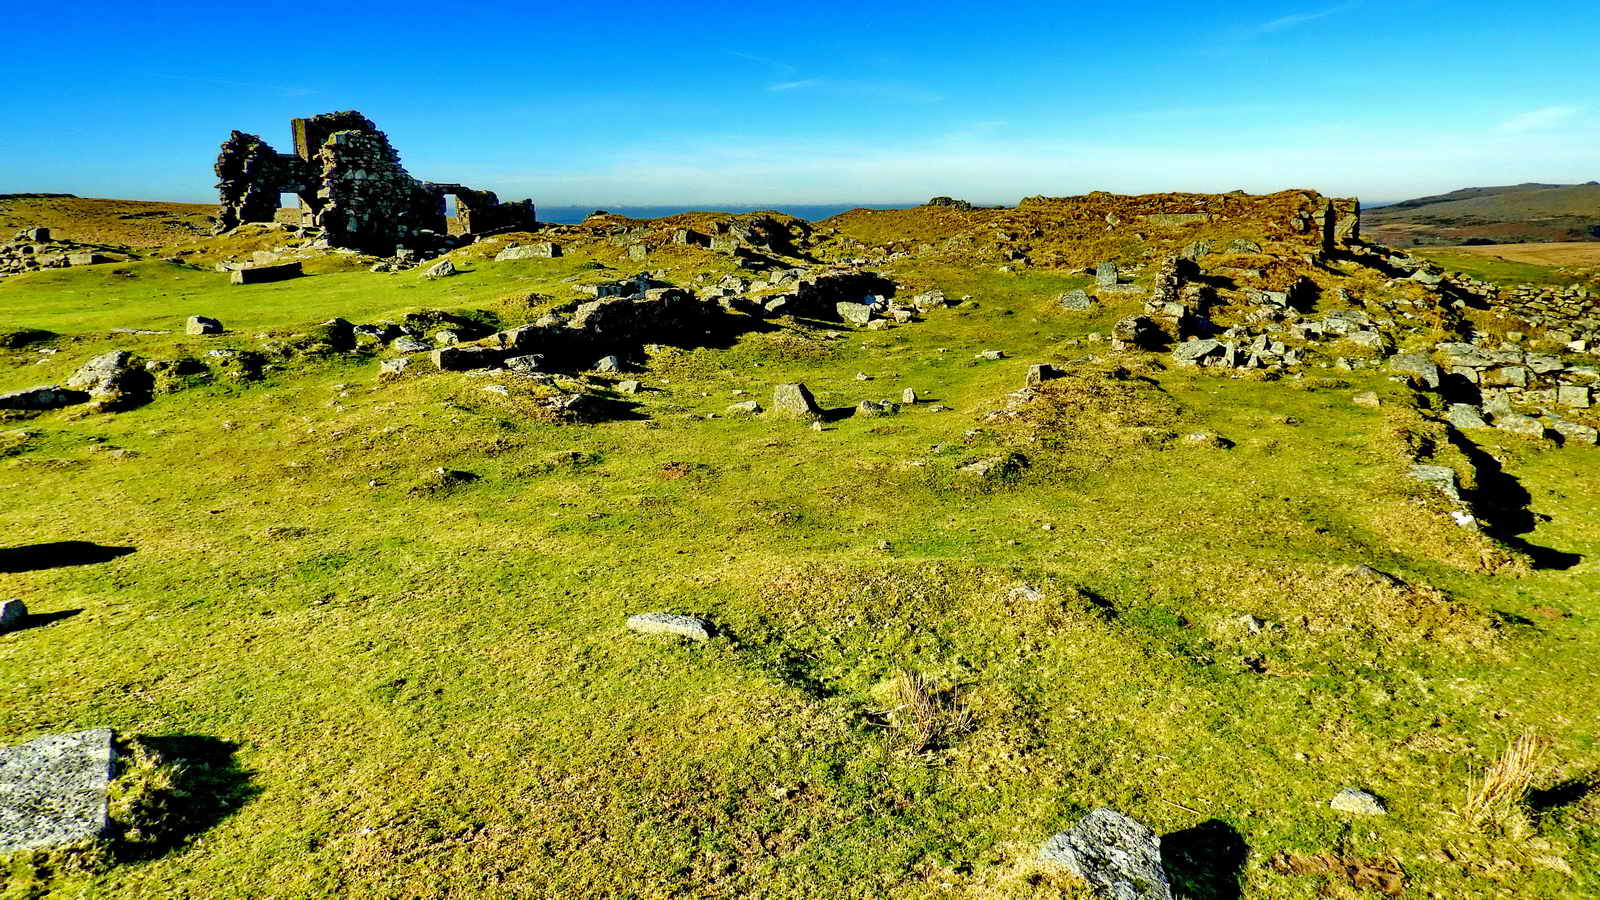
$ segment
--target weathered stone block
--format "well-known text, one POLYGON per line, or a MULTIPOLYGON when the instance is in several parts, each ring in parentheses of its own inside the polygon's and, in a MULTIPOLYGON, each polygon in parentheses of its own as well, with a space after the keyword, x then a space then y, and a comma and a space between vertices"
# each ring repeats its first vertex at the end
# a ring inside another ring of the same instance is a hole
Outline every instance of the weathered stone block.
POLYGON ((116 756, 111 729, 98 729, 76 733, 48 736, 0 750, 0 854, 56 847, 105 836, 110 828, 107 792, 113 776, 116 756))
POLYGON ((781 415, 796 418, 818 420, 822 418, 822 411, 804 383, 787 383, 776 386, 773 398, 773 410, 781 415))
POLYGON ((220 334, 224 330, 221 322, 217 319, 205 316, 195 315, 189 317, 186 323, 186 333, 190 335, 201 335, 220 334))
POLYGON ((1591 390, 1588 386, 1568 385, 1561 385, 1556 388, 1557 397, 1556 402, 1563 406, 1571 408, 1589 408, 1591 404, 1591 390))
POLYGON ((296 262, 274 265, 245 267, 233 270, 230 274, 230 284, 243 285, 274 282, 303 276, 302 263, 296 262))
POLYGON ((430 356, 436 367, 443 371, 464 371, 488 368, 492 368, 500 363, 503 355, 501 351, 489 347, 453 346, 435 349, 430 356))

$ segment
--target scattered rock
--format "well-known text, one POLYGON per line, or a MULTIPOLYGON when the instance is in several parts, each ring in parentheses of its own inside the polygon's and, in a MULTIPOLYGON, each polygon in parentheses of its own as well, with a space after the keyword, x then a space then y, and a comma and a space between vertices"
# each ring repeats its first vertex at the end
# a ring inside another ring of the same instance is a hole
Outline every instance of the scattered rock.
POLYGON ((1051 364, 1036 364, 1029 367, 1025 380, 1026 387, 1036 387, 1047 381, 1061 377, 1063 373, 1051 364))
POLYGON ((499 364, 501 357, 500 351, 488 347, 448 346, 432 351, 432 359, 436 367, 443 371, 464 371, 491 368, 499 364))
POLYGON ((774 412, 791 417, 814 420, 819 420, 824 416, 810 391, 803 383, 786 383, 775 386, 772 405, 774 412))
POLYGON ((108 728, 48 736, 0 750, 0 854, 57 847, 106 836, 110 828, 108 790, 115 773, 114 733, 108 728))
POLYGON ((918 401, 918 397, 916 391, 911 388, 905 388, 902 392, 902 403, 905 405, 915 405, 918 401))
POLYGON ((1437 490, 1453 501, 1461 501, 1459 482, 1455 471, 1449 467, 1436 465, 1417 464, 1412 466, 1409 472, 1410 477, 1437 490))
POLYGON ((404 335, 395 339, 390 346, 397 352, 407 353, 429 352, 433 347, 427 342, 410 335, 404 335))
POLYGON ((431 280, 443 278, 458 274, 458 270, 450 259, 444 257, 423 271, 424 277, 431 280))
POLYGON ((413 357, 398 357, 381 362, 379 367, 378 378, 383 381, 398 378, 404 374, 413 361, 413 357))
POLYGON ((642 384, 637 380, 624 380, 617 383, 616 388, 619 393, 628 394, 638 394, 642 389, 642 384))
POLYGON ((1514 413, 1495 416, 1494 426, 1498 429, 1517 434, 1538 438, 1544 437, 1546 430, 1544 424, 1532 417, 1514 413))
POLYGON ((190 335, 200 335, 219 334, 224 331, 222 324, 218 319, 199 315, 193 315, 188 318, 186 325, 186 333, 190 335))
POLYGON ((1378 797, 1366 791, 1354 788, 1347 788, 1342 790, 1329 800, 1329 805, 1333 810, 1359 815, 1385 815, 1388 810, 1378 797))
POLYGON ((1492 427, 1483 418, 1479 410, 1470 404, 1462 403, 1455 403, 1450 406, 1445 419, 1454 427, 1461 430, 1485 429, 1492 427))
POLYGON ((1095 300, 1082 289, 1075 289, 1061 295, 1059 301, 1062 308, 1069 311, 1089 311, 1094 305, 1095 300))
POLYGON ((975 356, 974 359, 993 361, 1004 359, 1006 355, 1004 351, 991 349, 982 351, 975 356))
POLYGON ((0 603, 0 634, 13 629, 27 616, 27 610, 23 601, 16 599, 8 599, 0 603))
POLYGON ((897 415, 901 409, 898 404, 891 402, 881 402, 870 400, 862 400, 857 408, 857 415, 864 417, 885 417, 897 415))
POLYGON ((757 401, 751 400, 732 404, 727 407, 725 411, 729 413, 740 414, 757 414, 762 412, 762 408, 757 401))
POLYGON ((1441 383, 1441 373, 1439 367, 1424 355, 1415 353, 1398 354, 1387 361, 1387 366, 1391 371, 1414 375, 1431 390, 1437 390, 1441 383))
POLYGON ((539 373, 544 368, 545 358, 543 354, 524 354, 506 358, 503 363, 506 369, 517 374, 528 375, 539 373))
POLYGON ((552 243, 545 242, 525 245, 511 245, 500 251, 494 258, 496 262, 503 261, 556 258, 561 256, 561 247, 552 243))
POLYGON ((661 612, 635 614, 627 619, 627 626, 630 630, 643 634, 667 634, 679 636, 690 640, 703 642, 711 638, 711 627, 706 621, 695 617, 661 612))
POLYGON ((1112 809, 1102 807, 1092 811, 1070 830, 1052 837, 1039 852, 1043 860, 1062 865, 1084 880, 1097 895, 1115 900, 1171 900, 1172 893, 1160 855, 1160 840, 1157 834, 1145 825, 1112 809))
POLYGON ((594 365, 594 370, 603 373, 614 373, 620 371, 622 366, 619 358, 614 355, 608 355, 598 360, 594 365))
POLYGON ((866 304, 850 302, 837 302, 835 308, 837 313, 844 321, 861 326, 867 325, 872 319, 872 308, 866 304))

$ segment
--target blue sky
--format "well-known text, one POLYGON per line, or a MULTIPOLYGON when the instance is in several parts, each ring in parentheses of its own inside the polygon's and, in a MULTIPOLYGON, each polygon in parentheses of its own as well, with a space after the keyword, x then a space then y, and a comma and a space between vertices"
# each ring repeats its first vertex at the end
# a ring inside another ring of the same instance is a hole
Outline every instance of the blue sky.
POLYGON ((1600 180, 1600 16, 1591 0, 1408 0, 1066 3, 816 2, 805 4, 611 2, 553 4, 269 3, 235 5, 84 3, 25 8, 32 19, 7 40, 8 88, 0 97, 0 191, 53 191, 134 199, 211 200, 215 149, 232 128, 257 133, 286 152, 290 117, 356 107, 388 132, 412 173, 429 180, 468 183, 548 205, 895 202, 946 194, 983 202, 1013 202, 1024 194, 1306 188, 1382 201, 1482 184, 1600 180))

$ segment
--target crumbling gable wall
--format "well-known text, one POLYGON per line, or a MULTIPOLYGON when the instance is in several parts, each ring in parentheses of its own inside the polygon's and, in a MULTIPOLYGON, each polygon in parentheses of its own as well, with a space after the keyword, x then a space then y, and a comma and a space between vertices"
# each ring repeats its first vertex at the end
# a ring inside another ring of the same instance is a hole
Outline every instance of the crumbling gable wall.
POLYGON ((221 204, 217 227, 219 233, 249 222, 271 222, 276 214, 281 194, 287 192, 303 193, 311 187, 311 172, 306 162, 297 156, 279 154, 259 136, 234 130, 223 144, 215 167, 221 204))
POLYGON ((219 234, 247 222, 272 222, 282 193, 297 193, 309 215, 309 225, 323 229, 328 244, 386 255, 430 232, 442 240, 447 230, 445 195, 456 195, 464 233, 468 236, 506 230, 534 230, 537 226, 532 200, 502 204, 494 193, 453 184, 441 185, 419 181, 407 172, 385 134, 359 112, 350 110, 291 120, 295 154, 280 154, 258 136, 235 131, 222 146, 215 168, 222 207, 217 224, 219 234))

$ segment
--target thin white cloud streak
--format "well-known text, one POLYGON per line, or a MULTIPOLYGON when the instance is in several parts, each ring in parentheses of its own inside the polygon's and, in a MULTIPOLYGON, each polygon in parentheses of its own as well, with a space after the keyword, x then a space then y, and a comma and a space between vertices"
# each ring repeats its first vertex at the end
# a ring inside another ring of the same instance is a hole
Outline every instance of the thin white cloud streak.
POLYGON ((1498 127, 1500 131, 1512 133, 1522 133, 1546 129, 1571 119, 1581 112, 1580 108, 1572 106, 1549 106, 1514 115, 1500 123, 1498 127))
POLYGON ((784 93, 799 91, 814 91, 842 96, 900 103, 931 104, 943 102, 944 94, 917 85, 861 79, 845 79, 821 77, 778 82, 768 85, 767 92, 784 93))

